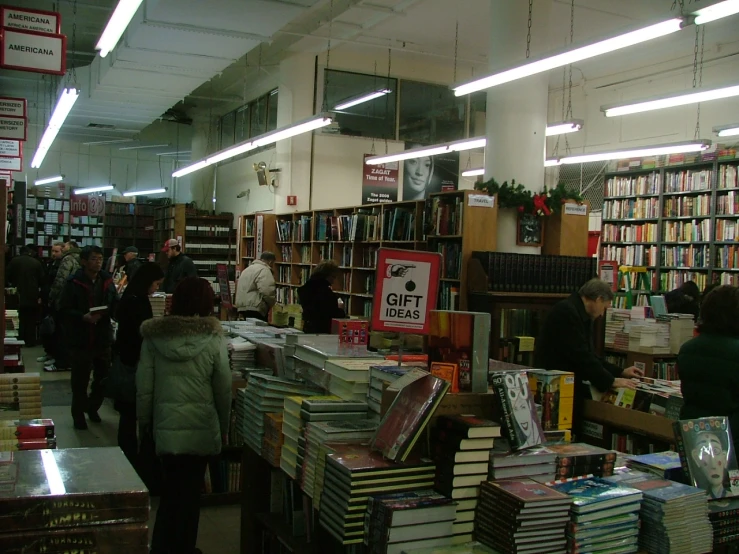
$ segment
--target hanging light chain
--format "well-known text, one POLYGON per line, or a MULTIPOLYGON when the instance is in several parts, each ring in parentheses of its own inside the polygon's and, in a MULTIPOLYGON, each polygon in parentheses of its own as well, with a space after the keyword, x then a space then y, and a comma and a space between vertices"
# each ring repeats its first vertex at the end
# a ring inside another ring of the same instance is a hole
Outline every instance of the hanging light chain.
POLYGON ((699 50, 699 44, 700 26, 695 26, 694 56, 693 67, 693 79, 692 83, 693 89, 697 87, 698 60, 699 50))
MULTIPOLYGON (((387 82, 386 84, 389 88, 391 76, 392 58, 392 48, 388 48, 388 63, 387 82)), ((389 110, 389 106, 390 94, 385 94, 386 104, 386 114, 389 110)), ((385 155, 387 155, 389 150, 388 143, 387 134, 385 140, 385 155)), ((397 93, 396 96, 397 99, 397 93)))
MULTIPOLYGON (((697 84, 698 88, 702 87, 703 63, 704 57, 705 26, 702 24, 701 29, 700 61, 698 69, 699 75, 697 84)), ((700 135, 701 102, 697 104, 696 124, 694 134, 694 139, 698 139, 700 135)), ((696 85, 695 74, 694 74, 694 89, 696 85)), ((697 53, 696 58, 697 60, 697 53)))
POLYGON ((459 22, 458 18, 456 22, 455 33, 454 59, 453 83, 457 81, 457 66, 458 56, 459 34, 459 22))
POLYGON ((532 24, 533 0, 529 0, 528 12, 527 33, 526 58, 527 60, 530 56, 531 32, 532 24))
POLYGON ((329 6, 329 29, 327 45, 326 62, 324 84, 323 95, 322 110, 320 111, 326 112, 328 108, 327 98, 328 94, 330 60, 332 36, 333 12, 333 6, 334 8, 333 0, 331 0, 329 6))
MULTIPOLYGON (((568 91, 568 100, 567 111, 564 119, 572 118, 572 112, 572 64, 569 64, 568 72, 569 76, 568 91)), ((570 21, 570 46, 572 46, 574 39, 574 23, 575 1, 571 0, 570 21)), ((566 142, 568 137, 565 137, 566 142)))
POLYGON ((76 73, 77 59, 76 34, 77 28, 77 0, 73 0, 73 15, 72 38, 72 65, 71 76, 74 83, 75 87, 77 86, 77 77, 76 73))

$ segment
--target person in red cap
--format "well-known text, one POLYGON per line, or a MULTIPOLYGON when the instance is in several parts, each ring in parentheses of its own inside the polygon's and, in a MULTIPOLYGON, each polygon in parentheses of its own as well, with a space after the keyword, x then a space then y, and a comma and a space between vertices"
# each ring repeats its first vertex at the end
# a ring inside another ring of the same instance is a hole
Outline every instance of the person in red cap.
POLYGON ((169 263, 162 286, 162 290, 168 294, 173 294, 179 282, 188 277, 197 277, 197 270, 192 260, 182 253, 180 245, 176 239, 170 239, 165 242, 161 251, 167 253, 169 263))

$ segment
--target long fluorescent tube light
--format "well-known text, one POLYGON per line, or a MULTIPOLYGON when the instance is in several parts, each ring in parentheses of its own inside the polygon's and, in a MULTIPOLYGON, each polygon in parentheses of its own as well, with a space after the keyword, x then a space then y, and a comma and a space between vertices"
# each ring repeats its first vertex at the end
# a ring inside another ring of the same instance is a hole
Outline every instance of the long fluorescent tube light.
POLYGON ((35 186, 39 186, 44 185, 60 182, 65 178, 61 175, 57 175, 57 176, 45 178, 38 180, 37 179, 34 183, 35 186))
POLYGON ((389 89, 381 89, 376 91, 363 95, 347 101, 338 105, 334 107, 334 110, 343 110, 355 106, 359 104, 364 103, 393 92, 389 89))
POLYGON ((156 188, 158 189, 140 190, 128 191, 123 193, 123 197, 139 196, 150 195, 164 193, 168 190, 165 188, 156 188))
POLYGON ((575 132, 581 130, 583 126, 583 120, 571 120, 557 123, 548 124, 546 128, 546 136, 553 136, 575 132))
POLYGON ((109 191, 114 189, 114 185, 105 185, 103 186, 92 187, 84 188, 80 188, 74 189, 74 194, 85 194, 97 192, 109 191))
POLYGON ((108 53, 114 49, 142 2, 142 0, 119 0, 119 1, 106 26, 96 46, 96 50, 99 50, 102 58, 106 57, 108 53))
POLYGON ((268 132, 226 149, 220 151, 172 173, 172 177, 180 177, 196 171, 203 168, 260 147, 267 145, 330 125, 334 121, 329 113, 320 113, 315 116, 276 130, 268 132))
POLYGON ((119 150, 135 150, 142 149, 157 148, 168 147, 172 145, 168 144, 143 145, 135 146, 124 147, 120 147, 119 150))
POLYGON ((557 158, 553 158, 549 159, 544 160, 544 167, 551 167, 561 165, 562 162, 557 158))
POLYGON ((538 60, 454 87, 455 96, 461 96, 537 74, 638 44, 679 31, 684 25, 684 18, 674 18, 653 25, 598 42, 538 60))
POLYGON ((737 96, 739 96, 739 85, 732 86, 695 92, 664 97, 618 105, 606 106, 600 107, 607 117, 613 117, 645 112, 654 110, 674 107, 737 96))
POLYGON ((484 175, 484 169, 482 168, 478 168, 480 169, 475 169, 463 171, 462 174, 463 177, 471 177, 484 175))
POLYGON ((735 136, 739 135, 739 123, 735 124, 714 127, 712 131, 720 137, 726 137, 735 136))
POLYGON ((365 162, 368 165, 376 165, 405 160, 431 156, 456 151, 461 151, 486 147, 486 137, 476 137, 438 145, 418 147, 395 154, 367 158, 365 162))
POLYGON ((703 8, 692 13, 695 17, 695 24, 699 25, 714 21, 718 19, 739 13, 739 0, 725 0, 725 1, 703 8))
POLYGON ((613 151, 576 155, 563 157, 558 160, 560 164, 576 164, 600 161, 604 161, 652 156, 696 152, 703 151, 710 147, 712 141, 704 140, 697 140, 684 142, 635 148, 613 151))
POLYGON ((79 96, 79 91, 74 88, 64 88, 55 108, 37 148, 31 164, 31 168, 39 168, 59 131, 79 96))

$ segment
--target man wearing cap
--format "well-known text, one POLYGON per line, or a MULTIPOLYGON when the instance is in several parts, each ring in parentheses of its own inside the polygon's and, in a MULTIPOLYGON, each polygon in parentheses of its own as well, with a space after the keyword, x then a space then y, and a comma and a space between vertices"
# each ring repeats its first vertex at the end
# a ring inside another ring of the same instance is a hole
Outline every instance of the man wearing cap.
POLYGON ((162 290, 168 294, 172 294, 181 280, 187 277, 197 277, 197 270, 192 260, 181 252, 181 247, 176 239, 171 239, 165 242, 161 251, 167 253, 169 263, 162 286, 162 290))
POLYGON ((141 262, 138 258, 138 248, 134 246, 130 246, 125 249, 123 253, 125 261, 125 272, 127 277, 127 281, 130 282, 134 275, 141 265, 141 262))

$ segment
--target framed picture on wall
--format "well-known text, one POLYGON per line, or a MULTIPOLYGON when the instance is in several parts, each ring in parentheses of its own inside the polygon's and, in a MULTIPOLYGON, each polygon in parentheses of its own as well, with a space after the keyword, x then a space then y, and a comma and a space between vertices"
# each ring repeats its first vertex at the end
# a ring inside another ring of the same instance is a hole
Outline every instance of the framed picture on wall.
POLYGON ((540 217, 530 214, 525 214, 519 213, 517 221, 517 245, 522 246, 527 246, 538 247, 542 246, 543 238, 543 222, 540 217))

